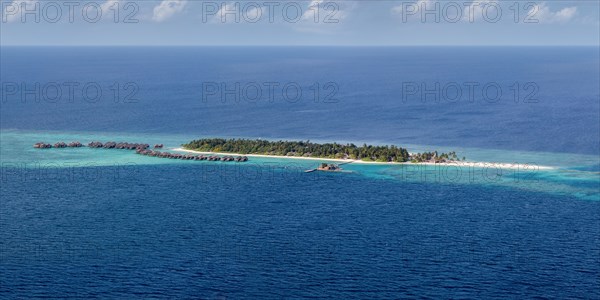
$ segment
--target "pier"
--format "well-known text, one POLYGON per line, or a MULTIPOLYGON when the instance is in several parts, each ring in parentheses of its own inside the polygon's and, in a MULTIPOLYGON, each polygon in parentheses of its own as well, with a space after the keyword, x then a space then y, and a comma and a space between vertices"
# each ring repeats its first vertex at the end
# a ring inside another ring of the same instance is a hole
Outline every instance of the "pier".
MULTIPOLYGON (((136 154, 152 157, 173 159, 203 161, 239 162, 248 162, 248 156, 238 156, 226 155, 222 156, 214 155, 209 156, 163 152, 155 150, 150 150, 150 145, 143 143, 113 142, 111 141, 104 143, 97 141, 93 141, 87 144, 87 148, 107 149, 135 150, 136 154)), ((35 143, 32 147, 36 149, 63 148, 77 148, 84 147, 84 145, 77 141, 68 143, 62 142, 58 142, 53 145, 42 142, 35 143)), ((157 149, 162 149, 164 144, 157 144, 152 148, 157 149)))

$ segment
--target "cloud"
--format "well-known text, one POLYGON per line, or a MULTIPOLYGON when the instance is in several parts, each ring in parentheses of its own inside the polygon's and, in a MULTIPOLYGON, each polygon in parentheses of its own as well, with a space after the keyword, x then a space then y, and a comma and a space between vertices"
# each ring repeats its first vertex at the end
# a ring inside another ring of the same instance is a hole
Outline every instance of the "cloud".
MULTIPOLYGON (((408 19, 432 20, 436 19, 434 14, 429 17, 425 17, 428 11, 438 12, 438 14, 442 14, 444 10, 444 5, 456 7, 460 10, 455 17, 457 17, 456 21, 460 20, 469 22, 473 22, 483 17, 483 9, 489 4, 497 5, 501 4, 496 0, 477 0, 469 2, 443 2, 435 0, 417 0, 419 1, 405 2, 401 5, 395 6, 391 8, 392 13, 395 14, 402 15, 403 21, 408 21, 408 19), (404 9, 408 9, 405 13, 404 9)), ((449 19, 454 20, 454 16, 447 16, 449 19)), ((455 12, 451 8, 450 11, 455 12)))
POLYGON ((574 18, 577 14, 577 7, 567 7, 553 13, 544 1, 542 3, 534 5, 528 12, 532 19, 536 19, 541 23, 565 23, 569 21, 574 18))
POLYGON ((241 12, 241 8, 239 7, 240 3, 221 3, 220 9, 215 14, 213 19, 213 23, 238 23, 240 19, 239 16, 241 12))
POLYGON ((410 3, 404 2, 400 5, 392 7, 391 11, 395 14, 402 14, 403 12, 405 7, 409 8, 409 4, 414 10, 415 8, 415 13, 419 11, 425 5, 432 2, 432 0, 419 0, 412 3, 410 3))
POLYGON ((226 3, 224 2, 219 4, 219 11, 203 16, 204 19, 207 16, 211 16, 209 20, 212 23, 221 23, 226 24, 237 23, 255 23, 265 19, 269 19, 268 12, 269 14, 269 8, 263 6, 256 2, 250 2, 246 3, 234 2, 226 3))
POLYGON ((304 10, 298 22, 294 24, 294 27, 297 31, 324 34, 330 34, 340 30, 340 25, 343 25, 344 21, 350 17, 352 10, 355 10, 358 4, 356 1, 343 1, 333 2, 321 0, 312 0, 304 10))
MULTIPOLYGON (((466 5, 463 14, 463 21, 472 22, 483 19, 485 14, 484 10, 487 5, 500 5, 499 1, 493 0, 478 0, 472 2, 467 7, 466 5)), ((515 4, 518 5, 520 4, 515 4)))
POLYGON ((237 17, 233 16, 228 20, 228 16, 227 12, 230 11, 237 11, 238 9, 236 5, 237 4, 231 3, 222 3, 220 8, 215 15, 213 21, 215 23, 228 23, 235 22, 237 17))
POLYGON ((325 23, 329 21, 338 22, 349 17, 351 11, 355 9, 356 1, 340 1, 336 2, 320 0, 312 0, 304 11, 301 20, 313 21, 317 23, 321 22, 325 23))
POLYGON ((118 4, 120 0, 108 0, 101 5, 101 9, 103 14, 107 12, 114 4, 118 4))
MULTIPOLYGON (((534 4, 526 8, 530 10, 524 13, 529 21, 544 23, 564 23, 573 19, 577 14, 577 6, 567 7, 555 12, 551 11, 545 2, 534 4)), ((435 11, 442 14, 444 10, 444 5, 449 5, 447 3, 435 0, 419 0, 411 2, 405 2, 401 5, 395 6, 391 8, 393 14, 402 15, 403 21, 411 19, 417 19, 426 20, 424 9, 435 11), (441 4, 441 7, 435 6, 441 4)), ((476 1, 465 2, 461 5, 465 6, 462 11, 462 21, 467 22, 473 22, 483 19, 486 11, 492 9, 489 7, 498 7, 497 9, 503 8, 510 11, 510 8, 497 0, 474 0, 476 1)))
POLYGON ((17 21, 21 20, 21 11, 22 5, 26 5, 25 6, 27 10, 34 10, 37 0, 15 0, 5 6, 3 5, 4 9, 2 12, 2 22, 8 22, 8 23, 17 21))
POLYGON ((160 4, 154 7, 152 20, 157 22, 161 22, 171 18, 174 14, 179 13, 186 7, 187 1, 185 0, 163 0, 160 4))
POLYGON ((323 0, 312 0, 309 4, 307 9, 304 12, 301 18, 303 19, 301 20, 308 20, 315 19, 315 14, 314 12, 319 9, 319 7, 323 2, 323 0))
POLYGON ((350 11, 354 8, 354 4, 350 4, 346 2, 330 2, 322 0, 311 0, 305 8, 296 2, 290 2, 286 5, 280 4, 268 6, 259 4, 255 2, 242 3, 238 2, 224 2, 220 3, 218 11, 208 14, 209 18, 207 20, 212 23, 249 23, 264 22, 286 24, 291 24, 297 29, 303 31, 311 31, 315 28, 330 23, 336 24, 348 17, 350 11))
POLYGON ((246 17, 246 19, 251 20, 258 20, 262 17, 263 13, 263 7, 261 6, 256 6, 258 7, 253 7, 245 13, 246 17))

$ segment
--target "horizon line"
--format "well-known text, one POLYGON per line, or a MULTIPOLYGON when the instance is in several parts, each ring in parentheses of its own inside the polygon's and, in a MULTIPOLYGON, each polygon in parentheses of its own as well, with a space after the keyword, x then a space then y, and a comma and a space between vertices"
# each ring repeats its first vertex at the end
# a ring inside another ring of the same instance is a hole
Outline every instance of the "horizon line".
POLYGON ((600 47, 600 44, 574 44, 570 45, 560 44, 517 44, 495 45, 481 45, 475 44, 471 45, 455 44, 457 45, 437 44, 403 45, 355 45, 351 44, 337 45, 318 44, 310 45, 281 45, 275 44, 253 45, 232 45, 228 44, 218 45, 196 45, 184 44, 166 45, 146 44, 136 45, 120 44, 96 45, 76 44, 72 45, 36 44, 10 44, 8 45, 0 45, 0 47, 366 47, 364 48, 373 47, 600 47))

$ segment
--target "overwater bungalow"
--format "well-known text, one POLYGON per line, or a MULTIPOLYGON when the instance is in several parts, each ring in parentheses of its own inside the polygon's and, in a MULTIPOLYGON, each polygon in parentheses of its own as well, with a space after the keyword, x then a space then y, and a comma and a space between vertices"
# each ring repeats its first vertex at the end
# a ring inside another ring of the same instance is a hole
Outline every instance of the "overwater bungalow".
POLYGON ((104 144, 103 148, 107 148, 110 149, 115 148, 117 143, 115 142, 108 142, 104 144))
POLYGON ((83 146, 82 143, 78 142, 79 141, 75 141, 70 143, 66 146, 71 147, 81 147, 83 146))
POLYGON ((90 142, 88 145, 88 147, 93 148, 101 148, 103 147, 103 143, 99 142, 90 142))
MULTIPOLYGON (((202 160, 228 162, 233 161, 240 162, 244 162, 249 159, 245 156, 238 156, 236 157, 229 155, 220 156, 216 155, 207 156, 203 155, 185 154, 173 153, 150 150, 150 145, 138 143, 118 142, 111 141, 104 143, 97 141, 92 141, 86 145, 91 148, 118 149, 122 149, 135 150, 135 153, 146 156, 175 159, 188 160, 202 160)), ((62 142, 58 142, 53 145, 40 142, 33 145, 34 148, 42 149, 43 148, 52 148, 81 147, 84 145, 79 142, 74 142, 68 143, 62 142)), ((163 143, 154 145, 154 149, 163 147, 163 143)))
POLYGON ((52 145, 51 144, 47 144, 42 142, 37 142, 39 143, 35 143, 33 147, 35 148, 42 149, 52 148, 52 145))

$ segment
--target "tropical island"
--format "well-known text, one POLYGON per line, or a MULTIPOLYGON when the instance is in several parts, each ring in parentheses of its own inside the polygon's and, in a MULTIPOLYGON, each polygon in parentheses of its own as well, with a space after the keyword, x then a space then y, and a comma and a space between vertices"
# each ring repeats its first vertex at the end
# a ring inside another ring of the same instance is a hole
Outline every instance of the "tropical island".
POLYGON ((435 163, 442 163, 454 161, 460 161, 455 152, 443 153, 438 153, 437 151, 411 154, 404 148, 391 145, 371 145, 363 144, 361 147, 351 143, 346 144, 330 143, 325 143, 321 144, 308 141, 270 141, 259 139, 234 139, 209 138, 205 139, 198 139, 182 145, 183 149, 193 151, 215 153, 227 153, 263 155, 290 157, 319 158, 326 159, 340 159, 357 160, 371 162, 395 162, 400 163, 409 162, 420 163, 424 162, 435 163))

